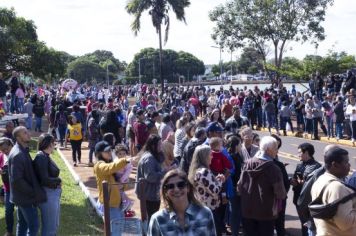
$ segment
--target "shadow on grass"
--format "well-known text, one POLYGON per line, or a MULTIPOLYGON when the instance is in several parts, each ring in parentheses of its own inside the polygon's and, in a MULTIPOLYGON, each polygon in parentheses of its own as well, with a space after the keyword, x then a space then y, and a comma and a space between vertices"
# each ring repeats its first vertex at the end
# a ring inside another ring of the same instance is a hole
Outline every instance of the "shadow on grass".
POLYGON ((103 235, 103 223, 101 218, 97 215, 95 211, 90 204, 88 200, 83 200, 83 202, 78 205, 61 204, 61 218, 59 230, 58 235, 103 235))
MULTIPOLYGON (((87 200, 83 200, 79 205, 75 205, 61 204, 61 216, 59 228, 58 233, 59 236, 90 235, 103 235, 103 223, 101 218, 97 216, 95 211, 87 200)), ((0 235, 3 235, 6 231, 6 225, 4 213, 4 205, 0 205, 0 235)), ((16 229, 16 209, 13 216, 15 221, 14 226, 13 233, 15 233, 16 229)), ((40 211, 39 216, 40 218, 40 211)))

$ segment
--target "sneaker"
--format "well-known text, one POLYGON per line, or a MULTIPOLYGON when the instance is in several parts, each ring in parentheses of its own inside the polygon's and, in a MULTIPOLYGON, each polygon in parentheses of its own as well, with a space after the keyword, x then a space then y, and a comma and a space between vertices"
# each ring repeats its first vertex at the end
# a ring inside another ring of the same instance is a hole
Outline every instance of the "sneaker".
POLYGON ((77 167, 77 163, 75 161, 73 164, 74 167, 77 167))
POLYGON ((131 218, 135 216, 135 212, 132 210, 128 210, 124 212, 125 216, 125 218, 131 218))
POLYGON ((94 163, 93 162, 89 162, 88 165, 88 167, 93 167, 94 165, 94 163))

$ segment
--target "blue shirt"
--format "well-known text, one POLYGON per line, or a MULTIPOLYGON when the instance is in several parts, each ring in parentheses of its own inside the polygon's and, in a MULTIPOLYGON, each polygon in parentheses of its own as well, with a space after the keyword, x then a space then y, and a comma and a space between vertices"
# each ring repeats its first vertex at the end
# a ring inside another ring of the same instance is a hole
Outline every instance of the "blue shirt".
POLYGON ((273 161, 274 159, 266 154, 262 154, 264 155, 259 155, 257 158, 261 160, 269 161, 273 161))
POLYGON ((183 227, 179 224, 177 216, 174 211, 168 211, 167 209, 163 209, 153 214, 150 220, 149 225, 148 232, 148 236, 188 236, 216 236, 215 226, 212 213, 210 209, 204 206, 201 206, 191 203, 186 210, 185 215, 185 224, 183 227))

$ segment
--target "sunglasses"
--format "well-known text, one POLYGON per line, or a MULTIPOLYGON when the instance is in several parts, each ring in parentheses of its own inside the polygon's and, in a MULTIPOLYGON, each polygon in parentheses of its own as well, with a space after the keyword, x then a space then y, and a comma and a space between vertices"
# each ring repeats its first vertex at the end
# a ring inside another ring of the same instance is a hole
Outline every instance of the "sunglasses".
POLYGON ((182 189, 184 189, 187 185, 186 181, 180 181, 180 182, 168 184, 165 184, 164 187, 165 190, 172 190, 176 187, 181 190, 182 189))

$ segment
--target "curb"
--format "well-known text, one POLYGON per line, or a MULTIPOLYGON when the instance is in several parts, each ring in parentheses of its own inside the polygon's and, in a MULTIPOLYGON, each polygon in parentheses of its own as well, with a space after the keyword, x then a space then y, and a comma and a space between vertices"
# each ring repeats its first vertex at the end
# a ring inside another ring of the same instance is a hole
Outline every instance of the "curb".
MULTIPOLYGON (((320 137, 320 140, 315 140, 318 141, 323 142, 331 144, 345 145, 346 146, 355 147, 351 140, 342 140, 344 139, 337 140, 336 138, 332 138, 328 139, 327 137, 320 137)), ((304 139, 308 140, 312 140, 311 135, 309 134, 306 135, 308 136, 304 136, 304 132, 302 137, 297 136, 290 131, 287 131, 287 137, 292 137, 304 139)), ((261 128, 260 132, 261 131, 268 132, 268 128, 261 128)), ((277 133, 277 130, 273 128, 273 129, 270 130, 274 132, 272 133, 277 133)), ((282 131, 281 129, 280 132, 282 131)), ((279 135, 282 136, 284 135, 279 135)))
POLYGON ((82 181, 79 176, 74 170, 73 168, 59 148, 56 148, 56 149, 59 154, 59 155, 69 170, 71 174, 74 179, 75 183, 79 185, 82 191, 89 200, 90 203, 99 217, 102 218, 96 206, 96 202, 94 198, 91 195, 89 191, 82 181))

